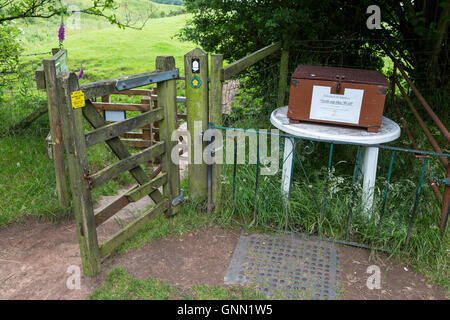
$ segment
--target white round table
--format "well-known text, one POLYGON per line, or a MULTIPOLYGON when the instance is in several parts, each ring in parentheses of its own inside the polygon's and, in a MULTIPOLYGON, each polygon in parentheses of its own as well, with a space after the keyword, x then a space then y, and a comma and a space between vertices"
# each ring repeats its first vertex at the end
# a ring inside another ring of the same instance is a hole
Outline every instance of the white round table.
MULTIPOLYGON (((362 128, 356 128, 305 122, 297 124, 290 124, 287 115, 288 106, 284 106, 273 111, 271 115, 271 122, 275 127, 284 132, 293 136, 301 138, 348 143, 359 143, 369 145, 381 144, 395 140, 400 136, 400 128, 398 124, 383 116, 381 127, 377 133, 371 133, 362 128)), ((372 208, 373 200, 373 192, 375 184, 377 167, 378 153, 379 149, 376 147, 363 147, 362 160, 363 187, 364 203, 365 210, 372 208)), ((290 138, 285 138, 285 142, 282 177, 282 188, 286 195, 290 193, 290 184, 293 167, 294 146, 290 138)))

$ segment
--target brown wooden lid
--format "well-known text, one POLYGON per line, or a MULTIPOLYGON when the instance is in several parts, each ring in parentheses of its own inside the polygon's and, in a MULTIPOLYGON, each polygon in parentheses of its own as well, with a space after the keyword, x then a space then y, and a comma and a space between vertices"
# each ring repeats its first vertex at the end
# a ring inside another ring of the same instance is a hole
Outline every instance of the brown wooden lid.
POLYGON ((384 75, 380 71, 360 69, 347 68, 331 67, 321 66, 299 65, 292 76, 292 78, 299 79, 311 79, 331 81, 337 81, 340 76, 342 82, 346 82, 367 84, 388 86, 389 84, 384 75))

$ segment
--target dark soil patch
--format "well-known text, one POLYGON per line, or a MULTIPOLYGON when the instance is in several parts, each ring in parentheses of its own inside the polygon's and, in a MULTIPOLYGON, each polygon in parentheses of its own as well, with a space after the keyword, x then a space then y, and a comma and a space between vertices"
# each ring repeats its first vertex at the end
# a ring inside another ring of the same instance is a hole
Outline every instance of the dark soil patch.
POLYGON ((343 271, 340 278, 344 288, 344 293, 342 298, 348 300, 394 300, 405 299, 410 300, 427 299, 425 300, 445 299, 445 290, 435 285, 428 284, 424 276, 415 272, 412 267, 396 262, 394 258, 390 258, 384 253, 371 254, 369 250, 339 245, 340 261, 343 271), (381 278, 380 289, 369 289, 366 284, 367 280, 374 272, 367 273, 367 268, 372 265, 379 266, 381 273, 381 278))

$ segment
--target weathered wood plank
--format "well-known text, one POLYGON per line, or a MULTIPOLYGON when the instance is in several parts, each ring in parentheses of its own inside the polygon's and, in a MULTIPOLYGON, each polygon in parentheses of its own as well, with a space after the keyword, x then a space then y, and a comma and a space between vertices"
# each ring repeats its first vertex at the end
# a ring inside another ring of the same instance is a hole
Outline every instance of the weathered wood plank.
POLYGON ((58 96, 57 87, 57 76, 58 72, 56 64, 58 60, 66 54, 66 50, 61 50, 58 54, 49 59, 43 59, 43 68, 45 76, 45 85, 47 93, 48 109, 50 125, 50 130, 52 138, 52 149, 54 166, 55 172, 56 188, 59 202, 62 207, 66 209, 69 207, 69 198, 68 183, 66 175, 66 167, 64 157, 64 146, 62 128, 62 123, 60 111, 61 107, 60 105, 61 101, 58 96))
POLYGON ((129 224, 119 231, 110 239, 101 244, 100 249, 100 255, 102 258, 106 257, 116 250, 121 244, 135 234, 138 230, 143 228, 147 223, 165 211, 168 207, 168 200, 164 199, 161 203, 157 204, 154 208, 152 208, 137 219, 129 224))
POLYGON ((127 90, 121 91, 115 94, 122 95, 133 95, 146 96, 150 96, 153 92, 153 90, 149 89, 130 89, 132 90, 127 90))
MULTIPOLYGON (((209 107, 210 113, 209 120, 216 126, 222 126, 222 89, 221 72, 223 68, 223 55, 219 54, 211 55, 211 71, 210 93, 209 101, 210 105, 209 107)), ((217 210, 221 197, 221 186, 222 164, 214 163, 212 170, 212 206, 217 210)), ((214 156, 219 157, 223 156, 221 151, 214 156)), ((221 146, 215 146, 217 150, 221 146)))
POLYGON ((126 132, 153 122, 161 120, 164 116, 164 111, 160 108, 151 110, 134 117, 117 122, 112 123, 97 129, 95 129, 90 132, 86 134, 86 146, 88 147, 115 137, 117 137, 126 132))
POLYGON ((121 174, 155 158, 156 156, 164 153, 164 142, 159 142, 154 145, 134 155, 132 155, 112 165, 108 166, 94 174, 90 175, 89 179, 90 181, 90 187, 94 188, 120 175, 121 174))
MULTIPOLYGON (((186 97, 182 96, 177 96, 176 99, 177 103, 186 103, 186 97)), ((150 97, 146 97, 141 100, 148 101, 152 100, 152 101, 157 99, 157 95, 156 94, 152 94, 150 97)))
POLYGON ((163 174, 151 180, 145 184, 134 189, 128 192, 124 195, 128 200, 130 202, 135 202, 140 200, 140 199, 154 191, 156 189, 167 183, 167 173, 163 173, 163 174))
POLYGON ((57 89, 60 100, 62 127, 64 134, 64 141, 67 153, 69 174, 73 203, 74 212, 79 241, 82 264, 84 273, 88 276, 93 276, 100 272, 100 254, 98 244, 91 192, 89 189, 88 182, 84 177, 85 172, 89 169, 85 144, 82 108, 72 109, 71 93, 79 89, 77 77, 75 73, 63 73, 57 76, 58 85, 57 89))
POLYGON ((189 195, 195 198, 206 199, 207 195, 207 166, 203 159, 203 151, 207 144, 203 141, 201 133, 207 131, 208 121, 208 53, 198 48, 188 53, 184 57, 184 66, 186 82, 185 87, 187 100, 186 104, 187 114, 187 127, 191 138, 191 142, 189 156, 188 174, 189 178, 189 195), (201 79, 201 86, 196 88, 191 85, 191 81, 194 75, 192 72, 192 62, 194 58, 200 60, 199 73, 195 73, 201 79), (196 131, 193 127, 197 125, 196 131))
POLYGON ((152 145, 152 141, 150 140, 137 140, 125 139, 121 139, 121 140, 126 146, 136 148, 147 148, 152 145))
POLYGON ((120 210, 129 204, 128 198, 127 198, 122 195, 109 204, 100 211, 99 212, 95 214, 95 220, 96 228, 118 212, 120 210))
POLYGON ((148 104, 139 104, 111 103, 97 102, 93 102, 94 105, 98 110, 103 111, 143 111, 141 112, 147 111, 150 109, 148 104))
MULTIPOLYGON (((177 149, 178 141, 172 141, 171 137, 173 132, 175 132, 177 128, 177 113, 176 90, 176 80, 169 80, 158 84, 157 83, 158 101, 158 106, 164 106, 164 119, 159 122, 159 128, 160 140, 165 142, 165 152, 161 158, 162 170, 168 174, 168 183, 163 187, 163 196, 171 200, 179 195, 180 191, 179 159, 174 159, 172 150, 177 149)), ((170 70, 175 68, 175 59, 171 56, 158 56, 156 59, 156 68, 161 71, 170 70)), ((167 212, 167 215, 172 215, 177 213, 180 207, 172 207, 170 202, 167 212)))
MULTIPOLYGON (((81 108, 85 117, 88 121, 94 128, 98 128, 106 125, 106 122, 99 112, 95 108, 91 102, 87 99, 85 107, 81 108)), ((120 138, 116 137, 107 141, 106 142, 113 152, 119 159, 123 159, 128 157, 131 155, 125 146, 121 141, 120 138)), ((142 168, 138 166, 130 171, 131 174, 136 181, 140 184, 146 183, 149 179, 147 175, 142 168)), ((149 195, 154 202, 160 202, 162 198, 162 194, 158 191, 153 193, 149 195)))
POLYGON ((38 91, 46 88, 45 75, 44 68, 41 64, 35 71, 35 79, 38 91))
POLYGON ((231 79, 235 75, 268 56, 281 49, 281 42, 278 42, 271 45, 267 46, 240 59, 230 64, 223 69, 222 77, 223 75, 222 81, 231 79))
MULTIPOLYGON (((123 134, 120 136, 124 138, 135 139, 141 139, 143 138, 143 134, 138 132, 127 132, 123 134)), ((122 141, 124 140, 123 138, 122 141)))
POLYGON ((142 186, 139 186, 133 189, 117 198, 112 202, 95 214, 95 222, 97 227, 116 214, 120 210, 132 202, 135 202, 141 199, 141 198, 158 190, 154 190, 167 182, 167 178, 166 173, 160 176, 151 180, 142 186))

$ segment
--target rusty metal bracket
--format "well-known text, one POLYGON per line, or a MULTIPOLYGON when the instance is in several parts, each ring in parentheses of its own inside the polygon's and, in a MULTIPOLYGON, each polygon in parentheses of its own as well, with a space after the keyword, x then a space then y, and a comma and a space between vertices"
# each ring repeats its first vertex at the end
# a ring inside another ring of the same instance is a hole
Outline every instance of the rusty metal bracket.
POLYGON ((90 172, 88 169, 83 169, 83 175, 84 179, 86 179, 88 183, 88 188, 92 190, 93 184, 90 172))

